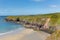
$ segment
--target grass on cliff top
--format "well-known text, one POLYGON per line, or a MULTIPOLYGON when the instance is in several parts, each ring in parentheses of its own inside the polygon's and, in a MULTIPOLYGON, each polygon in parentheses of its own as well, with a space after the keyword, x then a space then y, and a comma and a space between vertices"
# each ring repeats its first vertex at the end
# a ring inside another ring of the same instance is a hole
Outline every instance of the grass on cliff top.
POLYGON ((50 23, 48 24, 52 25, 56 25, 54 24, 60 25, 60 13, 52 13, 50 14, 43 14, 37 15, 33 15, 21 16, 9 16, 6 18, 16 20, 18 17, 20 20, 24 20, 30 22, 42 23, 43 24, 46 22, 42 20, 41 19, 49 17, 50 19, 51 17, 50 23))

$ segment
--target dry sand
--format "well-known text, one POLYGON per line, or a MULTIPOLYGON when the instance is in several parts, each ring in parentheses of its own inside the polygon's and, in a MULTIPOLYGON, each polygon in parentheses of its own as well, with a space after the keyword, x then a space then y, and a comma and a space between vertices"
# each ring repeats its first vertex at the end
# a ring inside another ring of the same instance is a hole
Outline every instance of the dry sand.
POLYGON ((0 35, 0 40, 44 40, 51 34, 48 34, 44 32, 40 32, 34 31, 31 29, 24 29, 24 30, 16 32, 15 32, 1 36, 0 35))

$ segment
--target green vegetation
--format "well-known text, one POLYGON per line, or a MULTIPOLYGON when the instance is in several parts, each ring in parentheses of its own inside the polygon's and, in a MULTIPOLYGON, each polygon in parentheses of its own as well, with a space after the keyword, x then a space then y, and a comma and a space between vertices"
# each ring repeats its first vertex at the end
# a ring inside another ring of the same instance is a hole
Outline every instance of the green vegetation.
POLYGON ((60 40, 60 30, 58 30, 56 31, 47 38, 46 40, 60 40))
POLYGON ((48 17, 51 18, 49 25, 55 26, 56 25, 60 25, 60 13, 52 13, 50 14, 44 14, 38 15, 34 15, 22 16, 9 16, 6 18, 16 20, 18 18, 21 20, 23 20, 34 23, 44 24, 46 20, 47 17, 48 19, 48 17), (43 20, 44 18, 45 20, 43 20))

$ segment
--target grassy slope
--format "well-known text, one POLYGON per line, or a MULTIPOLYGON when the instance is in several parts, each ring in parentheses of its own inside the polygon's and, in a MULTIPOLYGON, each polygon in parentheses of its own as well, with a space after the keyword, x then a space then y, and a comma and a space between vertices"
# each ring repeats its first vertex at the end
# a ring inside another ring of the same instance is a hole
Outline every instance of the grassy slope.
POLYGON ((48 37, 47 38, 46 40, 60 40, 60 30, 58 30, 56 31, 48 37))
POLYGON ((51 18, 50 25, 55 25, 56 24, 60 25, 60 13, 53 13, 49 14, 44 14, 38 15, 34 15, 22 16, 10 16, 6 18, 13 19, 19 18, 21 20, 25 20, 29 22, 33 22, 40 23, 45 23, 45 21, 43 21, 40 19, 50 17, 51 18))
MULTIPOLYGON (((10 19, 10 18, 13 19, 20 18, 20 20, 25 20, 31 22, 43 23, 45 22, 40 19, 43 18, 50 17, 51 18, 50 25, 56 25, 54 24, 60 25, 60 13, 53 13, 51 14, 45 14, 39 15, 35 15, 23 16, 12 16, 6 17, 10 19)), ((60 40, 60 30, 55 31, 52 35, 51 33, 51 37, 50 35, 46 40, 60 40)))

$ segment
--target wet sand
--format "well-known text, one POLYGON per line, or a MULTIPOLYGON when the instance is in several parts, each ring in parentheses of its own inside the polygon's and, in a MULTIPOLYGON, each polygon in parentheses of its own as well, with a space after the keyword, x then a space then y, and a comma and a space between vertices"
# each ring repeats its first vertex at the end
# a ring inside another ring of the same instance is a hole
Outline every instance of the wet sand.
POLYGON ((37 31, 39 32, 35 31, 31 30, 33 29, 25 29, 21 31, 20 30, 18 31, 13 32, 2 36, 0 36, 0 40, 45 40, 49 35, 50 37, 50 34, 40 31, 41 32, 37 31))

